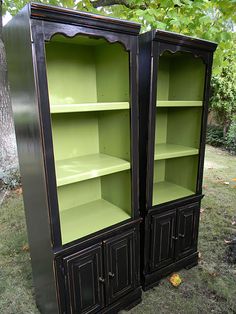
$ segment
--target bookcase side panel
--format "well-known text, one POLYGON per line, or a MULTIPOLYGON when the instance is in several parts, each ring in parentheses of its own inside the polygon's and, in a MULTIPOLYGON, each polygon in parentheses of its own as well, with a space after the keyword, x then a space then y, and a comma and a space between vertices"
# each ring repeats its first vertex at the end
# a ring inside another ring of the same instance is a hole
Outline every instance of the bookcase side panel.
POLYGON ((47 191, 45 177, 44 159, 45 157, 43 149, 39 110, 37 92, 37 84, 35 76, 34 44, 31 43, 30 26, 28 12, 28 5, 4 28, 4 36, 7 54, 8 70, 8 76, 10 85, 15 126, 19 161, 22 180, 24 203, 32 268, 37 304, 43 313, 53 313, 58 312, 58 307, 56 293, 56 287, 54 275, 52 249, 52 242, 50 226, 50 215, 48 206, 47 191))

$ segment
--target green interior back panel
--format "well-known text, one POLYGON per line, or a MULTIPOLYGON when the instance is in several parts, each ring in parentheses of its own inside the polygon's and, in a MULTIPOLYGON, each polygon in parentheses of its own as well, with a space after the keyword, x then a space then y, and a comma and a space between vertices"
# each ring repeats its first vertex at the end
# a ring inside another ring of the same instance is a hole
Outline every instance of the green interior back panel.
POLYGON ((118 207, 123 209, 124 211, 130 215, 131 215, 131 180, 130 171, 121 171, 123 172, 114 173, 116 174, 101 177, 102 198, 110 202, 118 207))
POLYGON ((72 184, 65 185, 58 188, 58 196, 60 207, 60 211, 66 210, 84 204, 97 200, 101 198, 108 201, 113 204, 130 214, 131 212, 131 183, 130 170, 126 171, 123 171, 109 175, 87 180, 72 184))
POLYGON ((119 110, 115 111, 108 111, 99 113, 99 137, 100 153, 102 153, 117 157, 126 160, 130 161, 130 110, 119 110))
POLYGON ((198 156, 187 156, 189 157, 184 157, 169 159, 166 160, 166 181, 168 181, 184 187, 190 190, 195 192, 196 190, 197 177, 198 167, 198 156))
POLYGON ((192 54, 180 52, 173 55, 168 52, 166 52, 159 60, 157 96, 158 100, 181 100, 185 101, 190 100, 195 100, 195 101, 203 99, 204 86, 205 74, 205 66, 203 62, 200 58, 195 58, 192 54))
POLYGON ((75 207, 98 199, 101 199, 101 180, 100 178, 97 178, 93 179, 87 180, 72 184, 65 185, 60 187, 57 189, 58 193, 59 209, 61 211, 75 207))
POLYGON ((130 160, 130 110, 117 110, 115 111, 107 111, 101 112, 54 114, 52 116, 52 128, 54 151, 56 160, 61 160, 89 154, 103 153, 126 160, 130 160))
POLYGON ((91 113, 53 114, 52 117, 52 132, 53 138, 54 152, 56 160, 60 160, 79 156, 99 153, 99 142, 98 121, 97 112, 89 112, 91 113))
POLYGON ((202 108, 200 107, 175 107, 171 108, 157 108, 156 121, 155 144, 165 143, 172 144, 187 146, 192 147, 199 148, 200 137, 202 108))
POLYGON ((113 44, 106 44, 96 47, 96 54, 95 58, 96 62, 97 93, 98 102, 125 102, 129 101, 129 55, 124 49, 122 45, 118 43, 113 44))
POLYGON ((82 36, 77 36, 72 39, 67 39, 60 35, 54 36, 53 41, 46 43, 46 51, 47 71, 50 101, 51 107, 54 104, 68 104, 102 102, 120 102, 129 101, 129 55, 120 43, 111 44, 102 39, 93 39, 82 36))
POLYGON ((85 46, 72 45, 56 42, 49 42, 46 46, 47 74, 50 100, 50 104, 63 104, 97 102, 96 73, 96 66, 94 60, 93 50, 89 47, 85 46))
POLYGON ((201 125, 201 121, 202 107, 191 107, 181 108, 168 108, 168 122, 167 141, 168 143, 182 145, 192 147, 199 148, 200 136, 201 125))
POLYGON ((173 158, 169 159, 156 161, 154 163, 154 183, 165 181, 171 182, 186 188, 195 192, 196 188, 197 177, 198 165, 198 156, 188 156, 186 157, 173 158))
POLYGON ((123 171, 118 173, 84 181, 78 183, 66 185, 58 188, 58 196, 60 208, 61 231, 63 244, 67 243, 81 237, 85 236, 90 233, 97 231, 119 222, 131 218, 131 196, 130 175, 130 171, 123 171), (99 203, 99 200, 103 200, 107 203, 99 203))
POLYGON ((205 66, 201 58, 196 58, 192 55, 187 53, 178 53, 180 54, 176 57, 171 58, 170 69, 170 77, 169 100, 202 100, 203 98, 204 87, 205 75, 205 66))

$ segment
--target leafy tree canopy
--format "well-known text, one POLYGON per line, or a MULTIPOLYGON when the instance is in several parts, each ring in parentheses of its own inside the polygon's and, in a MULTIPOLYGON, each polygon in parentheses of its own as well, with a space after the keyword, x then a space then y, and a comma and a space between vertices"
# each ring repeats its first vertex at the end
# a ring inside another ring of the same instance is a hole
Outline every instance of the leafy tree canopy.
MULTIPOLYGON (((55 5, 63 6, 85 11, 103 14, 125 19, 136 21, 142 23, 142 32, 153 28, 157 28, 202 38, 207 40, 216 41, 219 45, 214 58, 214 73, 217 74, 221 73, 223 68, 229 64, 228 54, 232 55, 231 66, 236 67, 236 0, 161 0, 163 1, 153 0, 146 1, 140 0, 43 0, 39 2, 55 5)), ((29 1, 23 0, 5 0, 3 6, 3 12, 7 11, 13 15, 29 1)))

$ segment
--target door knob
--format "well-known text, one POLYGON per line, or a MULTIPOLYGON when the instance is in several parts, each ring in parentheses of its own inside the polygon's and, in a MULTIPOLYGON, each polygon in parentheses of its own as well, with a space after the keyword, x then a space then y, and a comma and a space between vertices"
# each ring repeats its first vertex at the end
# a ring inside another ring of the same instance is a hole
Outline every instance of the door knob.
POLYGON ((105 279, 101 277, 99 277, 99 282, 104 283, 105 281, 105 279))
POLYGON ((115 274, 111 272, 108 273, 109 277, 114 278, 115 276, 115 274))

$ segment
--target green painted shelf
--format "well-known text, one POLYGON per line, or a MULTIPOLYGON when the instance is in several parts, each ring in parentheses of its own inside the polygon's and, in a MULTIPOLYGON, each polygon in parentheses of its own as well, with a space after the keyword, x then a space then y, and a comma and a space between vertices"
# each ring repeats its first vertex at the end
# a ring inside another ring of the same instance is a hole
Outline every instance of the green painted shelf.
POLYGON ((202 101, 164 101, 158 100, 157 103, 157 107, 200 107, 204 104, 203 103, 202 101))
POLYGON ((105 102, 103 103, 91 103, 73 104, 51 105, 50 108, 51 113, 62 113, 79 112, 98 111, 114 110, 118 110, 129 109, 129 102, 105 102))
POLYGON ((190 190, 183 187, 167 181, 163 181, 154 184, 153 193, 153 205, 158 205, 164 203, 181 198, 195 194, 195 192, 190 190))
POLYGON ((100 199, 69 209, 64 210, 60 212, 60 219, 62 234, 62 243, 65 244, 77 239, 93 233, 128 219, 130 219, 130 215, 128 215, 125 211, 103 199, 100 199))
POLYGON ((155 147, 155 154, 154 159, 157 160, 173 158, 186 156, 197 155, 199 152, 200 151, 196 148, 179 145, 170 144, 166 144, 162 143, 164 144, 156 144, 155 147))
POLYGON ((125 160, 111 156, 103 154, 92 154, 64 160, 56 161, 56 168, 57 186, 60 186, 77 182, 109 174, 125 170, 130 169, 130 163, 125 160))

